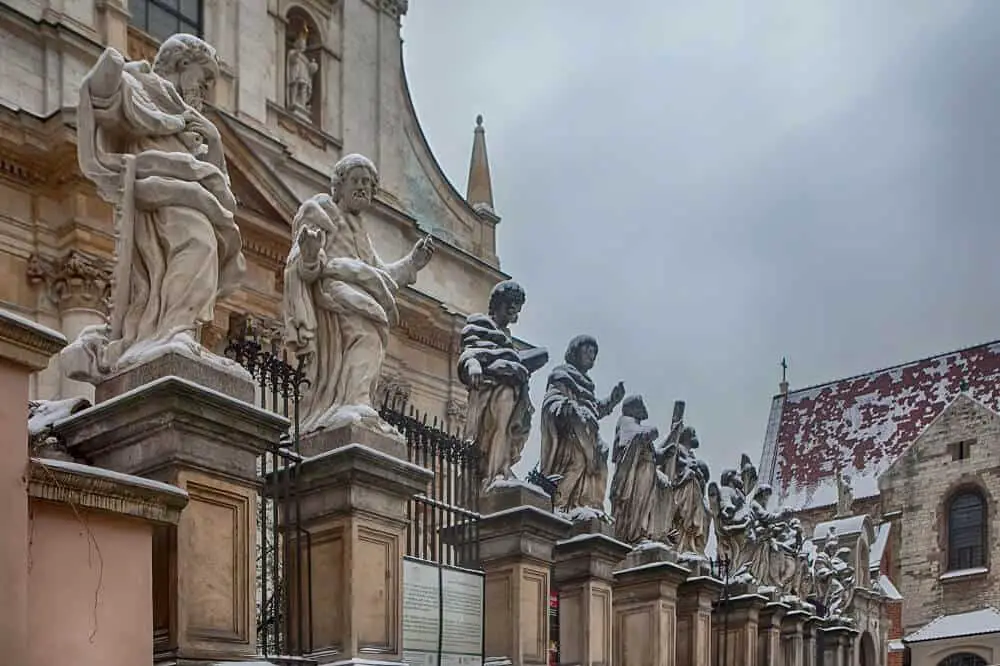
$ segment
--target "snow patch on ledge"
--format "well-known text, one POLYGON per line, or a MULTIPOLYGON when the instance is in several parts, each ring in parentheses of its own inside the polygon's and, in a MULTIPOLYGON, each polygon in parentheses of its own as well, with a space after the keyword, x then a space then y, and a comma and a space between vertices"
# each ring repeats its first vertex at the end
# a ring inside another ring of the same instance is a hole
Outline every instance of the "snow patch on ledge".
POLYGON ((32 462, 46 468, 99 478, 139 488, 143 488, 166 494, 187 498, 189 493, 179 487, 153 480, 114 471, 99 467, 55 459, 41 458, 31 458, 32 462))
POLYGON ((28 431, 30 436, 37 436, 57 422, 90 406, 90 401, 83 397, 78 397, 59 400, 38 400, 31 403, 32 407, 28 421, 28 431))
POLYGON ((61 342, 64 345, 68 344, 67 338, 61 333, 13 312, 8 309, 0 308, 0 320, 6 319, 45 337, 51 338, 55 341, 61 342))
POLYGON ((987 574, 989 570, 986 566, 966 569, 956 570, 949 571, 939 576, 939 580, 944 581, 958 579, 980 575, 987 574))
POLYGON ((506 488, 525 488, 542 496, 547 498, 551 496, 540 487, 527 481, 519 479, 515 477, 508 479, 500 477, 496 477, 486 488, 483 492, 487 493, 491 491, 506 488))

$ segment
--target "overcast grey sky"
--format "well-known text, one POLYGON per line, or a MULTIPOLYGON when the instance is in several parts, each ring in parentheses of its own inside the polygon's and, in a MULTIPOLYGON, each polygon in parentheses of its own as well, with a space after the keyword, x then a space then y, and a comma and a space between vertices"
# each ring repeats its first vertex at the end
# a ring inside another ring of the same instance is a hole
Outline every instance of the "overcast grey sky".
MULTIPOLYGON (((589 331, 602 345, 593 376, 604 393, 619 379, 645 397, 653 420, 665 429, 674 399, 683 398, 714 474, 737 462, 740 450, 759 458, 771 396, 777 391, 782 356, 789 357, 791 386, 800 387, 1000 337, 1000 265, 1000 2, 952 0, 723 1, 605 0, 414 0, 404 23, 406 68, 419 119, 447 176, 464 193, 475 115, 484 114, 499 224, 498 243, 503 268, 523 284, 529 296, 516 334, 549 349, 553 362, 533 379, 534 403, 539 405, 546 376, 573 335, 589 331)), ((616 415, 604 423, 609 442, 616 415)), ((537 460, 536 442, 525 457, 537 460)))

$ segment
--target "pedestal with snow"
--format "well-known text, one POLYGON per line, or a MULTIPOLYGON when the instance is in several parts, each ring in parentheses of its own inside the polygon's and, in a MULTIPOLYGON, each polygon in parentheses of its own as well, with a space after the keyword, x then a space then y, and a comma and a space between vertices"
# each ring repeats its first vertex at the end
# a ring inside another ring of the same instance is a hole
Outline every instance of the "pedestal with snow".
POLYGON ((70 454, 93 465, 169 483, 186 490, 191 498, 176 527, 158 528, 154 535, 153 584, 154 608, 154 661, 195 663, 245 659, 256 655, 255 581, 257 508, 260 483, 256 466, 258 456, 276 443, 289 426, 288 420, 219 391, 224 388, 252 400, 253 386, 241 376, 228 374, 214 366, 198 367, 197 361, 181 356, 161 356, 153 367, 138 366, 98 387, 100 403, 53 425, 54 432, 62 437, 70 454), (215 385, 211 388, 182 377, 186 375, 215 385))
POLYGON ((310 651, 309 656, 318 663, 349 662, 387 664, 400 662, 402 655, 402 566, 405 553, 406 505, 412 496, 426 491, 434 472, 378 450, 390 446, 388 441, 378 448, 361 444, 340 445, 340 431, 319 431, 311 445, 326 452, 306 458, 298 467, 299 521, 304 537, 290 546, 305 548, 304 558, 289 558, 308 564, 309 574, 299 577, 291 570, 289 578, 302 581, 301 589, 289 585, 291 618, 290 647, 310 651), (305 617, 296 617, 297 611, 311 609, 305 617), (306 595, 306 603, 298 603, 298 594, 306 595), (306 644, 298 646, 299 636, 306 644))
POLYGON ((783 603, 773 601, 766 604, 764 608, 760 610, 758 617, 758 665, 779 664, 782 656, 781 639, 782 620, 791 607, 783 603))
POLYGON ((758 639, 760 614, 768 603, 768 598, 753 591, 732 596, 716 610, 713 618, 714 632, 713 643, 719 646, 721 657, 718 663, 728 666, 752 666, 758 663, 758 639))
POLYGON ((677 652, 677 588, 692 574, 690 569, 677 563, 674 553, 665 546, 656 544, 652 547, 632 550, 614 574, 613 594, 614 632, 614 663, 618 666, 675 666, 677 652))
POLYGON ((805 610, 793 608, 787 612, 781 620, 781 642, 784 661, 784 666, 806 666, 804 631, 804 627, 809 615, 805 610))
POLYGON ((677 664, 689 664, 693 666, 712 666, 712 616, 714 603, 718 600, 723 589, 722 582, 709 576, 696 574, 691 576, 681 584, 678 590, 677 617, 677 664))
POLYGON ((481 517, 479 525, 480 555, 485 575, 485 651, 487 659, 507 658, 513 666, 547 663, 549 643, 548 608, 555 543, 568 536, 571 526, 570 522, 552 513, 550 498, 541 491, 525 484, 511 484, 493 488, 481 498, 481 517))
POLYGON ((612 585, 614 569, 631 550, 630 546, 600 532, 582 532, 556 543, 554 554, 556 562, 553 571, 554 583, 559 595, 560 626, 559 647, 560 664, 588 666, 600 666, 611 663, 613 640, 612 585))

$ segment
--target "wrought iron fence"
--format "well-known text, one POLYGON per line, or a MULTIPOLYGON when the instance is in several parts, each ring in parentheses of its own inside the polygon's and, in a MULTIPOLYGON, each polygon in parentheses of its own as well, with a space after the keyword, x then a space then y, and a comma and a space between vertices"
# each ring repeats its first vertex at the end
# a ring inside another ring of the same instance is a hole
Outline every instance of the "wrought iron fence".
POLYGON ((299 401, 306 382, 301 366, 291 366, 285 352, 278 350, 276 343, 267 347, 249 336, 230 340, 225 354, 248 370, 256 381, 256 397, 259 407, 287 417, 292 424, 289 432, 270 446, 258 460, 258 473, 264 482, 260 494, 257 521, 257 637, 259 650, 264 657, 298 656, 310 652, 309 636, 305 635, 311 615, 309 533, 301 527, 298 485, 298 465, 302 458, 299 452, 299 401))
POLYGON ((431 562, 470 569, 480 569, 479 542, 480 453, 476 445, 457 434, 448 433, 436 417, 431 418, 400 400, 387 397, 380 410, 381 417, 405 436, 408 460, 435 473, 427 492, 414 496, 407 506, 407 530, 406 547, 408 556, 431 562))

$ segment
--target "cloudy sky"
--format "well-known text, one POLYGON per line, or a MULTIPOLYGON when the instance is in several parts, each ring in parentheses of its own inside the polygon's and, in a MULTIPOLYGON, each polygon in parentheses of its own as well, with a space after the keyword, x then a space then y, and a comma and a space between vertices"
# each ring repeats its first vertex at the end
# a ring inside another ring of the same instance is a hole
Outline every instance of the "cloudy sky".
MULTIPOLYGON (((802 2, 798 0, 735 1, 569 0, 416 0, 404 22, 406 68, 419 119, 445 172, 464 193, 475 115, 484 114, 497 210, 503 219, 497 233, 502 266, 525 286, 529 298, 516 333, 561 359, 567 340, 582 331, 596 335, 602 347, 593 376, 604 392, 621 378, 629 391, 643 393, 654 421, 666 427, 674 399, 683 399, 714 475, 745 451, 758 459, 771 397, 777 391, 780 358, 787 355, 793 389, 1000 337, 1000 2, 948 0, 802 2)), ((532 383, 538 405, 549 365, 532 383)), ((537 443, 525 456, 537 460, 537 443)), ((604 427, 610 439, 614 417, 604 427)))

